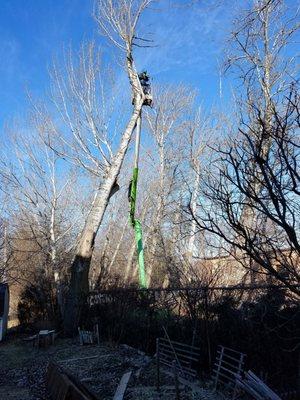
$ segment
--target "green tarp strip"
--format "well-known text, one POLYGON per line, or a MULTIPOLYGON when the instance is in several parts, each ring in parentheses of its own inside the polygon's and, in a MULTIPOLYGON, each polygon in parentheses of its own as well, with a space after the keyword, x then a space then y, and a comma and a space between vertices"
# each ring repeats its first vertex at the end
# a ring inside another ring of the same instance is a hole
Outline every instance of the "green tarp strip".
POLYGON ((133 227, 134 227, 135 223, 135 212, 136 204, 137 190, 138 172, 138 168, 134 168, 133 170, 133 174, 131 183, 130 192, 130 220, 133 227))
POLYGON ((142 233, 142 229, 140 221, 136 219, 134 228, 135 230, 135 236, 138 254, 139 274, 140 287, 145 288, 147 287, 144 263, 144 254, 143 250, 142 233))
POLYGON ((142 237, 142 229, 140 221, 137 219, 135 219, 135 213, 137 193, 138 169, 139 168, 134 168, 133 173, 132 181, 131 182, 129 199, 130 203, 130 221, 135 231, 135 237, 138 255, 139 275, 139 280, 141 288, 146 288, 147 286, 146 281, 146 277, 144 263, 144 257, 142 237))

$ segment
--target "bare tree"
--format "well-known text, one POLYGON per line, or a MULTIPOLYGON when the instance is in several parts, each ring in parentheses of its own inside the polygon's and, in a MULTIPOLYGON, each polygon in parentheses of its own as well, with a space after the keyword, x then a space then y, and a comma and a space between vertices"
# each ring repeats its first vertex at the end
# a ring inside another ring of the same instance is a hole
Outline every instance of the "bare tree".
POLYGON ((0 282, 3 283, 7 283, 9 282, 10 270, 10 260, 12 255, 10 237, 9 239, 8 226, 7 220, 3 217, 0 221, 0 282))
MULTIPOLYGON (((162 274, 164 280, 165 266, 164 237, 168 246, 168 251, 172 252, 170 238, 172 234, 172 219, 174 215, 176 203, 175 199, 177 190, 179 165, 184 159, 183 147, 185 143, 187 132, 186 114, 190 112, 195 94, 183 86, 153 87, 154 107, 145 113, 145 132, 150 133, 155 142, 149 145, 149 138, 142 147, 141 157, 143 160, 142 173, 140 173, 138 214, 143 226, 143 242, 144 246, 147 278, 149 283, 156 284, 152 279, 152 272, 155 271, 156 280, 162 274)), ((137 273, 135 253, 136 242, 118 230, 115 237, 123 236, 126 243, 130 242, 130 247, 118 242, 117 247, 123 249, 127 255, 126 260, 121 260, 118 255, 118 270, 125 263, 125 273, 124 284, 131 284, 136 281, 137 273)), ((118 220, 123 222, 123 216, 119 215, 118 220)), ((116 259, 116 255, 113 251, 111 256, 116 259)), ((116 247, 116 238, 113 243, 116 247)))
MULTIPOLYGON (((290 44, 292 44, 300 26, 298 19, 298 8, 289 10, 283 0, 255 0, 251 9, 247 10, 239 16, 235 22, 231 40, 231 51, 227 60, 226 66, 238 76, 243 84, 240 88, 242 95, 240 101, 240 106, 243 117, 251 125, 257 125, 255 109, 259 108, 261 117, 264 121, 264 130, 254 129, 259 141, 263 136, 264 143, 263 150, 267 155, 271 144, 271 136, 268 132, 272 124, 273 110, 281 106, 281 100, 291 81, 297 80, 297 55, 295 54, 290 57, 286 56, 290 44)), ((252 213, 253 209, 245 207, 241 217, 242 224, 255 224, 255 217, 252 213)), ((253 170, 253 179, 258 186, 259 179, 253 170)))
POLYGON ((51 117, 41 106, 34 105, 37 114, 44 124, 48 126, 48 145, 74 165, 85 171, 90 175, 102 179, 110 165, 113 154, 113 143, 117 138, 117 132, 120 127, 116 108, 120 103, 116 101, 120 95, 113 70, 102 62, 101 51, 96 46, 94 42, 82 44, 78 53, 74 53, 71 49, 65 53, 64 63, 55 62, 51 71, 51 100, 58 114, 59 124, 55 123, 55 118, 51 117))
POLYGON ((124 52, 126 59, 127 74, 131 85, 133 98, 133 111, 128 123, 121 136, 118 149, 112 156, 105 169, 103 178, 99 189, 96 193, 94 200, 78 240, 75 256, 71 269, 71 278, 64 321, 65 331, 67 334, 71 334, 76 330, 81 312, 86 300, 89 291, 88 278, 91 259, 94 248, 95 239, 103 218, 109 199, 118 188, 117 181, 120 170, 134 130, 142 108, 145 98, 134 63, 133 56, 133 46, 136 42, 136 30, 139 19, 144 10, 149 6, 152 0, 132 0, 128 1, 98 0, 96 3, 94 15, 97 22, 101 30, 118 48, 124 52))
POLYGON ((281 214, 280 207, 276 209, 276 204, 285 203, 289 211, 284 211, 283 219, 297 236, 297 230, 293 222, 298 209, 294 205, 294 189, 286 191, 286 183, 289 178, 284 174, 285 162, 280 154, 285 153, 287 158, 297 168, 297 91, 297 71, 294 57, 287 57, 289 46, 300 28, 296 17, 286 10, 283 1, 255 1, 252 9, 246 11, 244 17, 240 17, 233 35, 235 51, 229 60, 229 64, 241 79, 243 87, 240 105, 241 119, 237 134, 231 133, 234 138, 229 138, 226 144, 217 148, 205 187, 205 197, 201 202, 202 208, 197 217, 190 206, 190 212, 197 221, 198 227, 211 234, 211 244, 224 250, 251 271, 264 273, 287 285, 294 293, 299 291, 293 285, 298 283, 298 273, 294 263, 297 258, 296 247, 290 240, 282 224, 282 216, 274 219, 274 213, 281 214), (216 238, 222 242, 216 243, 216 238), (274 176, 267 175, 274 172, 274 176))
POLYGON ((199 229, 204 230, 222 239, 223 243, 223 250, 235 257, 246 269, 255 270, 257 275, 261 274, 285 285, 290 291, 299 295, 300 272, 298 266, 300 253, 299 240, 299 125, 299 95, 293 85, 290 93, 282 103, 280 114, 274 107, 272 111, 272 125, 265 125, 265 118, 258 107, 251 112, 256 115, 256 128, 246 123, 240 127, 240 135, 229 143, 226 147, 216 149, 215 167, 206 183, 205 190, 205 196, 201 204, 201 211, 196 216, 190 206, 190 212, 195 220, 199 229), (241 214, 246 206, 256 216, 254 225, 245 225, 241 219, 241 214), (265 129, 271 139, 268 154, 264 152, 264 139, 265 129), (253 180, 254 167, 259 184, 253 180), (241 250, 237 255, 236 250, 241 250), (244 253, 244 257, 239 256, 244 253))
MULTIPOLYGON (((203 179, 201 168, 202 166, 204 170, 208 168, 206 164, 208 162, 212 147, 217 138, 217 132, 218 128, 213 122, 213 115, 206 116, 200 107, 193 117, 186 122, 187 138, 187 153, 188 163, 187 167, 190 172, 187 180, 186 181, 190 195, 190 205, 194 215, 195 213, 196 215, 198 199, 201 194, 201 182, 203 179)), ((191 264, 194 256, 198 257, 195 251, 195 244, 197 228, 196 223, 193 219, 190 224, 190 228, 186 235, 188 238, 186 263, 191 264)), ((219 115, 217 119, 221 121, 221 116, 219 115)))
MULTIPOLYGON (((80 214, 77 210, 77 202, 75 194, 77 177, 70 171, 62 172, 63 165, 60 157, 45 144, 43 135, 45 126, 30 123, 31 133, 26 132, 26 142, 20 128, 15 131, 10 142, 2 152, 1 163, 1 189, 7 199, 5 210, 7 216, 5 242, 10 242, 10 259, 5 263, 10 265, 10 272, 8 276, 10 282, 17 281, 25 283, 31 273, 39 271, 44 273, 46 277, 58 291, 64 274, 64 262, 69 256, 74 247, 74 234, 80 220, 80 214), (27 262, 33 266, 27 271, 19 271, 25 268, 24 260, 27 258, 32 260, 27 262)), ((6 245, 6 259, 8 254, 6 245)), ((62 297, 60 302, 62 308, 62 297)))
POLYGON ((186 124, 186 115, 192 107, 195 97, 195 93, 188 88, 183 86, 168 86, 159 88, 154 91, 154 109, 146 115, 149 131, 153 138, 157 149, 158 158, 154 155, 151 160, 157 171, 155 175, 153 184, 152 201, 153 214, 149 224, 149 237, 147 251, 149 257, 149 267, 147 271, 148 279, 148 284, 151 284, 153 272, 155 265, 163 264, 162 260, 157 259, 158 263, 154 262, 155 257, 161 252, 159 242, 163 245, 164 225, 169 227, 164 231, 170 231, 170 225, 167 221, 173 214, 172 205, 177 204, 174 200, 178 178, 179 166, 183 159, 183 154, 182 147, 184 144, 184 138, 187 133, 186 124))

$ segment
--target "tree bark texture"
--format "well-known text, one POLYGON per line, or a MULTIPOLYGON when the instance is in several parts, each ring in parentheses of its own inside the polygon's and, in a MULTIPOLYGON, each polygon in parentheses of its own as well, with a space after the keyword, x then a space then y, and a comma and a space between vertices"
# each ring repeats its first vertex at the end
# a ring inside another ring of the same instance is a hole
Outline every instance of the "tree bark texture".
POLYGON ((114 194, 114 190, 119 173, 133 132, 143 103, 142 95, 135 103, 135 107, 133 113, 121 140, 119 150, 113 159, 101 186, 97 193, 85 223, 85 225, 81 233, 73 262, 71 266, 71 278, 65 306, 64 325, 64 331, 67 336, 71 336, 76 332, 82 311, 86 305, 89 291, 89 280, 88 280, 90 265, 93 252, 95 239, 103 218, 110 197, 114 194))

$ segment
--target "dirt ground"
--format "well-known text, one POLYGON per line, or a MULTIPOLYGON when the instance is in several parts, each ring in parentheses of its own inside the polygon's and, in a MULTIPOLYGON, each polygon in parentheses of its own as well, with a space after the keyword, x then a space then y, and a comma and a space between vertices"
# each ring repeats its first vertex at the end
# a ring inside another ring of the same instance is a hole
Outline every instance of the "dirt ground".
MULTIPOLYGON (((126 392, 125 399, 137 400, 158 399, 174 400, 174 384, 171 377, 162 373, 161 390, 159 394, 156 389, 156 370, 154 360, 143 353, 126 345, 115 346, 105 343, 98 346, 79 346, 79 339, 57 339, 55 344, 45 349, 38 349, 26 342, 20 336, 11 338, 0 344, 0 400, 12 399, 17 400, 49 400, 45 387, 45 375, 48 363, 51 360, 56 362, 67 371, 77 378, 101 400, 107 400, 112 398, 123 374, 128 371, 132 371, 132 375, 126 392)), ((197 391, 186 387, 181 387, 181 400, 192 399, 212 400, 225 399, 219 394, 213 393, 208 384, 206 386, 199 384, 197 391)))

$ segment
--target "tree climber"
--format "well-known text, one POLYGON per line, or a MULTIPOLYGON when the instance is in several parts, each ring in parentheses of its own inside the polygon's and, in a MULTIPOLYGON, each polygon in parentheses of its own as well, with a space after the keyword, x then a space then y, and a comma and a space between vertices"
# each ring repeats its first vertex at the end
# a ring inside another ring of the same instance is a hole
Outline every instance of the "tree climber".
POLYGON ((150 78, 147 72, 148 71, 142 71, 138 76, 144 93, 146 97, 145 101, 144 101, 143 105, 151 106, 152 104, 151 88, 150 83, 150 78))
MULTIPOLYGON (((138 74, 139 81, 140 81, 143 92, 145 96, 145 99, 143 105, 150 106, 152 105, 152 99, 150 82, 150 78, 147 72, 148 71, 142 71, 142 72, 138 74)), ((132 101, 132 104, 134 104, 134 98, 132 101)))

